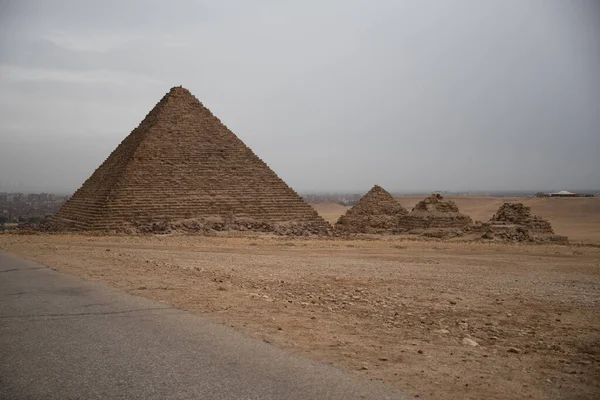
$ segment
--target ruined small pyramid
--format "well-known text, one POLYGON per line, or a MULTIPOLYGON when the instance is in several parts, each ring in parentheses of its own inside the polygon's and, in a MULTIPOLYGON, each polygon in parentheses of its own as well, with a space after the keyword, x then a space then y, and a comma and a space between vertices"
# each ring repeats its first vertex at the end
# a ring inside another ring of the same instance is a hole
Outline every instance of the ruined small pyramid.
POLYGON ((177 226, 188 230, 227 229, 270 231, 299 234, 324 232, 331 226, 258 157, 231 131, 187 90, 181 87, 173 87, 83 184, 53 218, 52 223, 57 229, 80 230, 107 230, 140 232, 152 232, 168 226, 177 226))
POLYGON ((335 226, 339 231, 354 233, 398 233, 399 219, 408 214, 406 209, 392 197, 390 193, 376 184, 372 189, 363 196, 357 203, 338 219, 335 226))
POLYGON ((530 208, 521 203, 504 203, 492 217, 489 222, 492 225, 511 225, 524 227, 534 233, 549 234, 553 234, 554 232, 550 222, 543 218, 532 214, 530 208))
POLYGON ((433 194, 416 204, 407 217, 402 222, 406 228, 410 229, 421 228, 425 229, 430 228, 465 228, 473 222, 470 217, 460 212, 457 205, 453 201, 444 199, 442 195, 438 194, 433 194))
POLYGON ((555 235, 550 222, 543 218, 532 214, 530 208, 521 203, 504 203, 492 217, 488 223, 481 225, 485 230, 482 239, 491 240, 497 240, 513 242, 555 243, 564 244, 568 243, 568 237, 559 235, 555 235))

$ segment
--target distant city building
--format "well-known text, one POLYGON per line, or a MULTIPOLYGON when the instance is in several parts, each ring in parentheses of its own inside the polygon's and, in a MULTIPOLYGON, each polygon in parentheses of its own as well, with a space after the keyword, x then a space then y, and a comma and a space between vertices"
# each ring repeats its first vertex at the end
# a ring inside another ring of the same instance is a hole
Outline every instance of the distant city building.
POLYGON ((550 193, 549 196, 552 197, 591 197, 594 195, 587 194, 583 194, 575 193, 564 190, 553 193, 550 193))
POLYGON ((42 219, 57 212, 61 206, 69 196, 58 195, 47 193, 32 193, 28 194, 18 193, 10 193, 2 192, 0 195, 0 217, 6 223, 10 223, 27 222, 42 219))

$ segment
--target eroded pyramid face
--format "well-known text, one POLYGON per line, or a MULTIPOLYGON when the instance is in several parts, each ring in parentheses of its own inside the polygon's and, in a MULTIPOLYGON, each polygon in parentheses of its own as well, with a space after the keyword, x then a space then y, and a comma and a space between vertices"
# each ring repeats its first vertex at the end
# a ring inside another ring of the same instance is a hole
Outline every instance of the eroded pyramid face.
POLYGON ((470 217, 460 212, 457 205, 453 201, 444 199, 440 194, 433 194, 418 203, 417 203, 407 218, 403 221, 404 225, 407 229, 452 228, 460 229, 469 226, 472 222, 470 217))
POLYGON ((554 231, 549 221, 538 216, 532 214, 530 208, 521 203, 504 203, 492 217, 489 222, 492 224, 507 224, 525 227, 535 233, 542 233, 553 234, 554 231))
POLYGON ((356 233, 397 233, 400 222, 400 218, 407 214, 407 210, 391 196, 392 195, 380 186, 376 185, 368 192, 350 209, 341 217, 336 224, 336 228, 342 231, 356 233))
POLYGON ((297 232, 325 232, 330 226, 235 135, 185 88, 176 87, 166 94, 137 127, 122 142, 62 208, 53 219, 55 225, 69 229, 98 230, 133 230, 161 224, 187 224, 199 230, 208 227, 224 229, 276 230, 284 226, 293 227, 297 232))
POLYGON ((436 193, 427 197, 415 205, 414 210, 420 211, 433 212, 453 212, 458 213, 459 211, 458 206, 453 201, 449 200, 445 200, 442 195, 436 193))

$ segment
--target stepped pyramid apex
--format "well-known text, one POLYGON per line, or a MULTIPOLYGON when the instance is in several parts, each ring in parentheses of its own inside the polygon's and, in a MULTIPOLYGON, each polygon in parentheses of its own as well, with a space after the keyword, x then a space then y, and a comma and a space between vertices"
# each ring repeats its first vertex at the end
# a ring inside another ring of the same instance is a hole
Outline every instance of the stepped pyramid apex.
POLYGON ((169 100, 177 102, 186 100, 193 101, 190 99, 193 99, 201 104, 202 104, 193 94, 190 90, 182 86, 174 86, 166 93, 158 104, 164 101, 169 100))
POLYGON ((180 85, 181 86, 175 86, 170 89, 169 93, 183 93, 188 94, 193 96, 191 92, 186 88, 180 85))
POLYGON ((377 184, 376 184, 362 197, 369 197, 373 196, 377 194, 380 194, 384 196, 389 199, 394 197, 385 189, 381 186, 377 184))
POLYGON ((376 213, 399 212, 407 213, 400 203, 397 202, 389 192, 379 185, 375 184, 355 205, 352 209, 356 208, 355 212, 361 210, 359 211, 372 214, 376 213))
POLYGON ((54 228, 72 230, 100 230, 126 232, 159 232, 177 229, 188 231, 227 230, 248 230, 295 234, 324 233, 330 228, 328 223, 258 157, 232 132, 185 88, 178 86, 171 89, 83 184, 53 218, 54 228))

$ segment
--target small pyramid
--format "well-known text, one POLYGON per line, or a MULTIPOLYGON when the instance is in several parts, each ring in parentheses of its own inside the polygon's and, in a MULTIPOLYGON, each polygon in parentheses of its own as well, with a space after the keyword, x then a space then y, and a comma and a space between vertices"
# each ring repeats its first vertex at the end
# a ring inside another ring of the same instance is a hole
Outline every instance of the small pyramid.
POLYGON ((378 185, 376 185, 368 192, 351 208, 346 213, 340 217, 335 226, 340 231, 355 233, 397 233, 398 229, 399 219, 408 214, 406 209, 392 197, 390 193, 378 185))
POLYGON ((416 204, 408 216, 402 222, 407 229, 424 228, 463 228, 469 226, 472 222, 470 217, 460 212, 456 203, 450 200, 444 200, 443 196, 439 194, 433 194, 416 204))
POLYGON ((330 225, 259 158, 231 131, 187 90, 174 86, 83 184, 53 218, 53 224, 57 229, 80 230, 106 230, 144 232, 174 224, 189 230, 228 229, 292 232, 296 234, 326 232, 330 225))
POLYGON ((530 208, 521 203, 504 203, 492 217, 489 222, 492 225, 513 225, 523 227, 534 233, 550 234, 554 234, 554 232, 550 222, 543 218, 532 214, 530 208))

